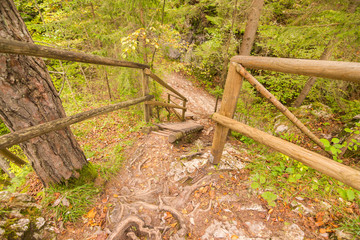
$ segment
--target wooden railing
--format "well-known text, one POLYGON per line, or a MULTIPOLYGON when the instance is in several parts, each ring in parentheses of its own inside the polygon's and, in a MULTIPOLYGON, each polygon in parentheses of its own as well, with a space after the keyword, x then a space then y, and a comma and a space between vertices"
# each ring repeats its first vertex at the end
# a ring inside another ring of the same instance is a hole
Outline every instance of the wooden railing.
POLYGON ((236 108, 237 102, 240 92, 243 78, 248 80, 255 88, 258 91, 271 102, 303 132, 324 149, 324 147, 317 137, 313 134, 284 106, 249 73, 245 70, 243 66, 256 69, 261 69, 289 73, 321 77, 360 83, 360 63, 327 61, 262 57, 234 56, 231 60, 225 85, 222 103, 219 111, 212 116, 212 119, 217 122, 211 152, 212 156, 211 159, 213 164, 218 164, 220 161, 229 129, 236 131, 294 159, 312 168, 338 180, 360 191, 360 171, 359 171, 316 153, 254 128, 241 123, 233 119, 236 108))
POLYGON ((104 65, 140 69, 143 71, 142 87, 143 96, 139 98, 102 107, 63 118, 58 119, 10 133, 2 136, 0 136, 0 155, 19 163, 19 159, 14 155, 9 152, 6 148, 44 134, 64 128, 78 122, 82 121, 123 108, 141 103, 144 103, 145 108, 144 115, 145 120, 149 122, 150 116, 149 106, 152 105, 162 106, 168 108, 178 108, 182 110, 183 114, 182 120, 185 120, 186 105, 187 99, 181 94, 149 70, 149 65, 125 61, 88 54, 64 50, 61 50, 45 46, 38 45, 30 43, 4 39, 0 38, 0 53, 4 53, 33 56, 47 58, 80 62, 100 65, 104 65), (150 77, 183 101, 183 106, 157 101, 150 101, 155 97, 151 94, 150 96, 147 77, 150 77))

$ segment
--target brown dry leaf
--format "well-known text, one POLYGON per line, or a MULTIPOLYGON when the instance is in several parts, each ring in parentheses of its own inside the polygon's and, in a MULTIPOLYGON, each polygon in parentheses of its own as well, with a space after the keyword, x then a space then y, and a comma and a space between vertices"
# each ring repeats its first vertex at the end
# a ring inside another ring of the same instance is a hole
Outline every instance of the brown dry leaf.
POLYGON ((214 190, 210 190, 212 191, 209 191, 209 195, 211 199, 214 199, 215 195, 215 191, 214 190))
POLYGON ((87 213, 86 218, 88 218, 93 219, 95 216, 97 212, 96 211, 96 207, 93 208, 87 213))
POLYGON ((324 223, 323 221, 319 221, 314 224, 319 227, 325 224, 324 223))
POLYGON ((108 200, 109 199, 106 198, 102 199, 102 203, 106 203, 108 200))
POLYGON ((326 233, 326 229, 322 228, 318 231, 321 233, 326 233))

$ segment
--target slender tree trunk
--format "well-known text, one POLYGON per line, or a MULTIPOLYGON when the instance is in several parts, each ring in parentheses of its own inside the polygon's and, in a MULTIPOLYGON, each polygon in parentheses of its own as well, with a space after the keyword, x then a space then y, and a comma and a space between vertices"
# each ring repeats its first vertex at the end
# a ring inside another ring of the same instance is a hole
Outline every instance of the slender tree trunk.
MULTIPOLYGON (((51 80, 45 64, 42 59, 34 57, 11 54, 0 54, 0 116, 8 127, 12 132, 62 117, 65 117, 65 112, 62 106, 61 101, 51 80)), ((79 176, 78 170, 87 164, 86 158, 71 132, 70 128, 53 132, 24 142, 20 145, 24 152, 27 156, 33 168, 46 187, 51 183, 60 183, 70 178, 79 176)), ((33 42, 29 33, 14 4, 11 0, 0 0, 0 37, 10 39, 27 42, 33 42)))
POLYGON ((250 55, 251 50, 254 42, 259 21, 261 12, 262 9, 264 4, 264 0, 254 0, 252 4, 251 9, 248 14, 248 17, 244 35, 243 40, 240 47, 240 51, 239 54, 242 55, 250 55))
MULTIPOLYGON (((304 87, 299 95, 295 101, 293 105, 293 107, 300 107, 305 99, 309 93, 313 85, 315 84, 317 77, 310 77, 307 81, 304 87)), ((321 54, 320 60, 327 60, 331 57, 332 51, 338 40, 337 38, 330 40, 322 55, 321 54)), ((360 4, 360 0, 353 0, 349 3, 347 11, 352 14, 356 11, 356 9, 360 4)))
MULTIPOLYGON (((317 77, 309 77, 304 87, 299 95, 295 101, 293 105, 293 107, 300 107, 303 102, 309 93, 313 85, 315 84, 317 77)), ((333 47, 337 41, 336 39, 330 41, 322 54, 320 58, 320 60, 328 60, 330 57, 332 53, 333 47)))

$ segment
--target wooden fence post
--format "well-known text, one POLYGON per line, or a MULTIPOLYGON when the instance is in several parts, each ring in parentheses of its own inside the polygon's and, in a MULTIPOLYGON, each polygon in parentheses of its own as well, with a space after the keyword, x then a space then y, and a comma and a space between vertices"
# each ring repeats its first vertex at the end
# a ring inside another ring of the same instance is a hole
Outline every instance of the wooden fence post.
MULTIPOLYGON (((236 70, 236 64, 231 61, 229 68, 224 90, 221 106, 219 112, 220 114, 230 118, 233 118, 236 108, 238 99, 242 84, 242 78, 240 74, 236 70)), ((216 125, 211 152, 213 158, 209 160, 214 164, 219 164, 223 150, 226 140, 228 134, 229 128, 223 126, 217 123, 216 125)))
MULTIPOLYGON (((145 73, 143 69, 142 74, 142 91, 143 97, 149 95, 149 84, 148 75, 146 74, 145 73)), ((144 103, 144 118, 145 122, 149 122, 150 120, 150 106, 148 104, 144 103)))

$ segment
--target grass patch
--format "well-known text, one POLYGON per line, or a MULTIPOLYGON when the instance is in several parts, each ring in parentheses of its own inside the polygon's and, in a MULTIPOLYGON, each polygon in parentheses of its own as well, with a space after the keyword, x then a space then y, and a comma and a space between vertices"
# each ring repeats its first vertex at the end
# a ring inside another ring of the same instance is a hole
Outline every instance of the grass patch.
POLYGON ((55 214, 55 218, 59 221, 61 220, 65 222, 73 222, 86 213, 90 206, 94 204, 100 191, 93 183, 90 183, 81 185, 69 187, 62 185, 58 185, 50 187, 45 190, 45 196, 42 203, 44 206, 55 214))

